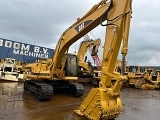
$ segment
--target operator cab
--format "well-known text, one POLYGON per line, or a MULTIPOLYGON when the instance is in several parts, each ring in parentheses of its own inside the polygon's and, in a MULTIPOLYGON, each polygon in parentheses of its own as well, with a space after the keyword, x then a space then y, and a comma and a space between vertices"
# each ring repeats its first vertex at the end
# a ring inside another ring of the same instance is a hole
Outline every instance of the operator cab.
POLYGON ((76 55, 68 54, 67 53, 67 58, 65 66, 65 75, 68 76, 76 77, 77 76, 78 66, 77 56, 76 55))

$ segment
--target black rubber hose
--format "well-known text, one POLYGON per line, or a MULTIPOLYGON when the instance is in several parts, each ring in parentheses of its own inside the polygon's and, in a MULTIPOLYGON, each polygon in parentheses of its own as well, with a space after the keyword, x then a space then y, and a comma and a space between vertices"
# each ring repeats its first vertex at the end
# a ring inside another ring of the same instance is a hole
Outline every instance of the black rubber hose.
MULTIPOLYGON (((103 19, 106 17, 107 18, 107 16, 110 9, 112 8, 113 4, 113 0, 110 0, 110 4, 109 7, 104 13, 101 18, 100 22, 101 26, 107 26, 107 24, 101 24, 103 23, 103 19)), ((107 21, 111 21, 113 20, 108 20, 108 18, 107 21)))

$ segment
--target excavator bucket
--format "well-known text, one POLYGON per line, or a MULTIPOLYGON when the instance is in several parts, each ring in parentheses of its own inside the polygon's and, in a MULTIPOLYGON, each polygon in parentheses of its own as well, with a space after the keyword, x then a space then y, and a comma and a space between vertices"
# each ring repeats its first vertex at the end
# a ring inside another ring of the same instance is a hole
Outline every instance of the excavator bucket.
POLYGON ((88 96, 83 102, 79 108, 79 110, 75 110, 73 111, 80 115, 92 120, 105 119, 110 119, 118 117, 119 113, 120 114, 122 107, 121 98, 120 100, 120 95, 118 94, 112 96, 110 93, 111 92, 112 92, 111 90, 103 88, 92 88, 92 89, 88 96))

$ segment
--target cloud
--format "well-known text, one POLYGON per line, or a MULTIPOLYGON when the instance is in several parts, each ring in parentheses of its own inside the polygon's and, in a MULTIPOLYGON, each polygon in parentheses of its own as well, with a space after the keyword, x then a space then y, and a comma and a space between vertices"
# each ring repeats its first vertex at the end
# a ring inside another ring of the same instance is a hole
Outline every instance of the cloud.
POLYGON ((149 0, 143 0, 139 1, 135 0, 134 2, 133 0, 133 13, 131 23, 130 35, 129 40, 129 50, 127 58, 128 58, 128 64, 133 65, 139 64, 140 65, 159 65, 159 62, 158 62, 160 59, 159 54, 160 56, 160 47, 159 49, 160 44, 159 39, 160 24, 159 18, 160 20, 160 13, 158 12, 157 12, 159 7, 160 1, 156 0, 151 1, 149 0), (154 59, 154 63, 150 62, 154 59))
MULTIPOLYGON (((0 3, 1 12, 0 13, 0 37, 21 42, 38 45, 51 48, 55 48, 59 38, 64 31, 75 22, 78 17, 82 17, 93 5, 98 3, 101 0, 77 0, 79 1, 71 0, 66 0, 68 1, 62 0, 57 1, 49 0, 27 0, 23 1, 19 0, 1 0, 0 3)), ((129 49, 127 57, 128 63, 129 65, 138 64, 144 65, 151 64, 154 59, 154 65, 159 65, 160 55, 160 47, 159 49, 160 44, 159 39, 160 23, 159 18, 160 20, 160 14, 159 10, 160 0, 133 0, 133 12, 132 16, 130 32, 129 41, 129 49)), ((99 26, 88 34, 93 39, 97 38, 101 38, 103 44, 105 37, 105 28, 100 26, 99 26)), ((70 51, 73 52, 79 48, 78 45, 84 39, 80 39, 79 41, 75 43, 71 46, 70 51)), ((99 53, 100 58, 102 58, 102 54, 103 48, 100 46, 99 53)))
POLYGON ((68 27, 76 21, 77 17, 81 17, 79 16, 86 10, 88 5, 86 4, 89 2, 85 2, 86 6, 86 9, 82 9, 85 7, 80 7, 85 3, 80 2, 79 7, 73 7, 76 6, 77 2, 73 1, 74 0, 64 1, 56 1, 47 0, 49 1, 44 0, 38 1, 40 0, 33 0, 35 1, 29 0, 25 1, 15 0, 6 0, 0 2, 1 5, 0 22, 1 27, 0 36, 10 39, 18 41, 23 41, 29 43, 33 43, 42 45, 46 45, 55 44, 58 40, 60 36, 67 27, 68 27))

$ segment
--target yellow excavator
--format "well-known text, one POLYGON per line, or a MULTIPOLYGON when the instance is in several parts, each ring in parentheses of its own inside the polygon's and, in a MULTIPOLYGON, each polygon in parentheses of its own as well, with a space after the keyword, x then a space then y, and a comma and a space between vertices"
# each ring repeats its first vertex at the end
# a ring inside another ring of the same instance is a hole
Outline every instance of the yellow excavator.
POLYGON ((91 51, 91 56, 95 56, 98 52, 98 48, 99 48, 101 41, 99 37, 98 39, 94 40, 90 39, 89 41, 82 41, 79 48, 77 53, 78 63, 78 77, 89 77, 93 76, 92 73, 93 69, 94 69, 90 62, 87 62, 86 59, 87 56, 85 57, 86 52, 90 50, 91 50, 90 53, 91 51))
POLYGON ((132 0, 101 0, 98 4, 94 5, 84 16, 71 26, 67 29, 64 32, 61 36, 57 44, 52 61, 52 64, 47 66, 46 63, 42 68, 42 64, 35 64, 36 69, 27 73, 31 73, 26 75, 26 77, 32 80, 25 81, 24 86, 25 90, 29 90, 40 99, 50 99, 52 94, 53 94, 54 90, 61 90, 65 88, 68 92, 72 92, 73 95, 78 96, 82 95, 84 90, 83 86, 79 84, 74 84, 67 81, 70 80, 77 80, 77 68, 78 64, 77 60, 77 56, 69 54, 67 52, 70 46, 79 39, 93 29, 99 25, 106 27, 106 36, 104 46, 101 72, 100 83, 98 88, 92 88, 92 89, 87 96, 80 106, 78 110, 74 110, 78 114, 84 116, 89 119, 95 120, 100 119, 110 119, 118 117, 122 109, 120 94, 120 90, 124 81, 126 77, 122 75, 114 73, 114 70, 118 54, 120 49, 121 43, 123 40, 122 55, 124 60, 127 53, 128 45, 128 38, 129 34, 130 22, 132 10, 132 0), (116 78, 116 82, 113 86, 111 82, 112 77, 116 78))

